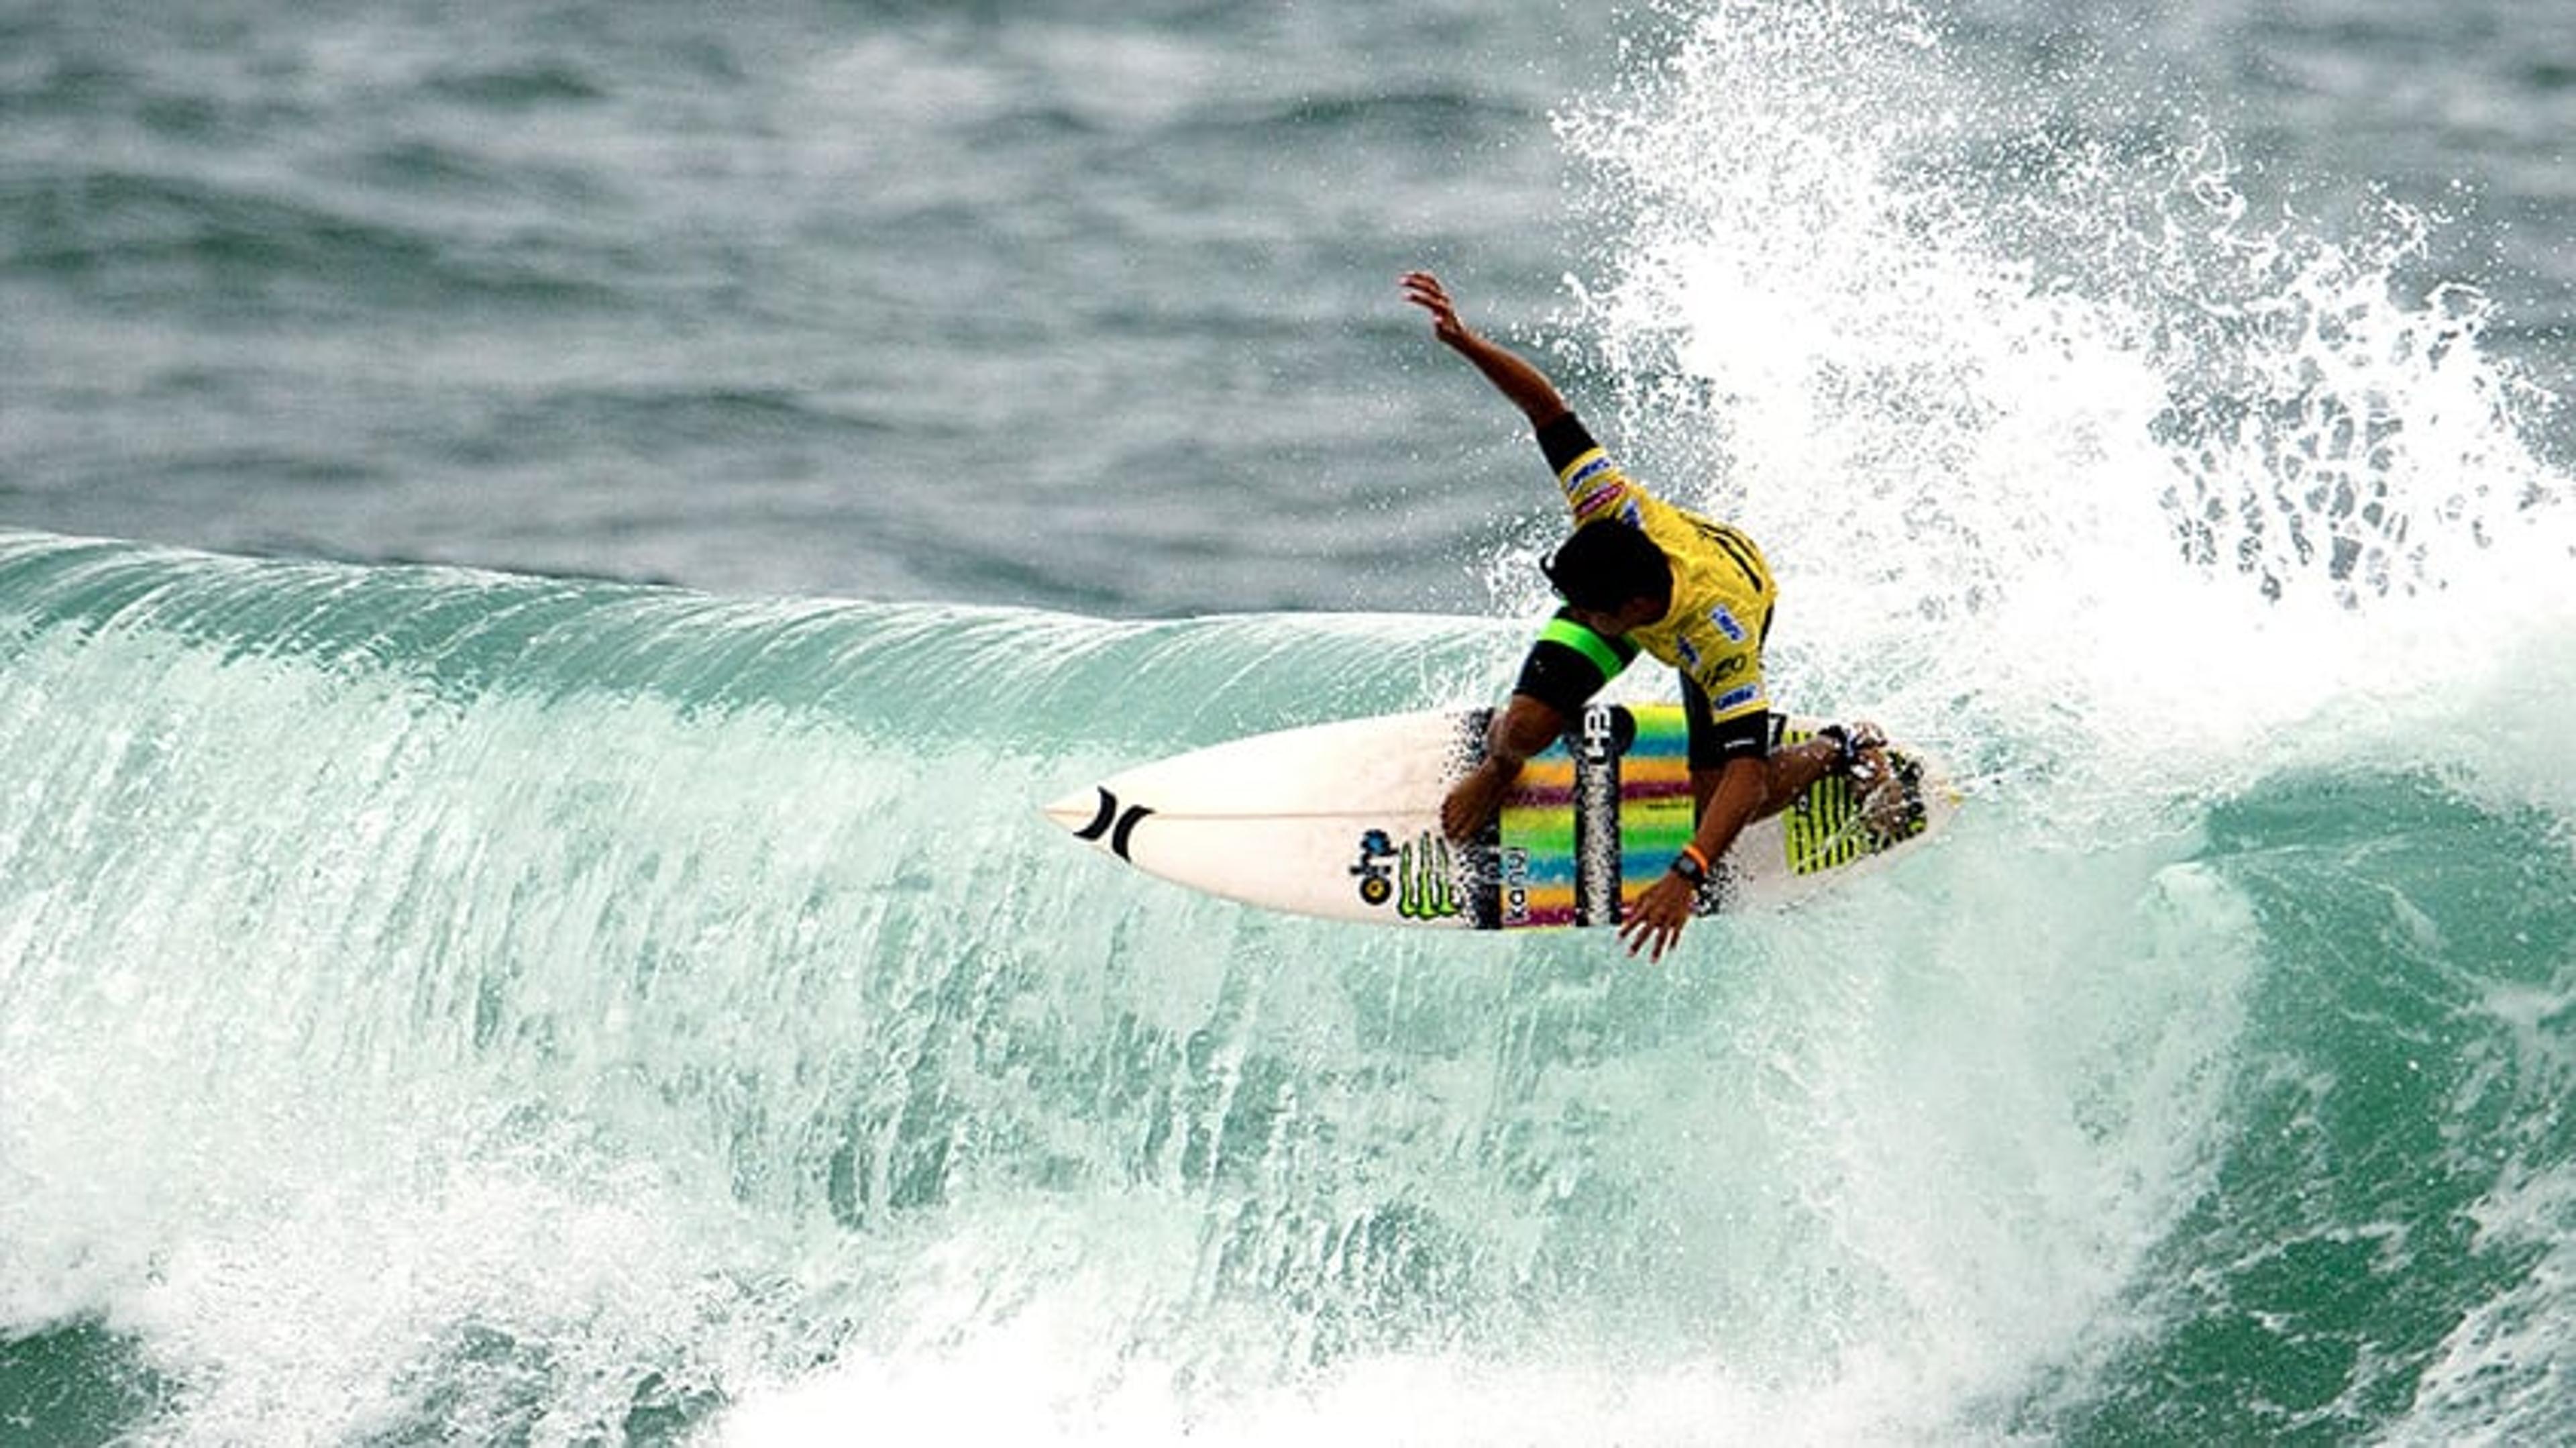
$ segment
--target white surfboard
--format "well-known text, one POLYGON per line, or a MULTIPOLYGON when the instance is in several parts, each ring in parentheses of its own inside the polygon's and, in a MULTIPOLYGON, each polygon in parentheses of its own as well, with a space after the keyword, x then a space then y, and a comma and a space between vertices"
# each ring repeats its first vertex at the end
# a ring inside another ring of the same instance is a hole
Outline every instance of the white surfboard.
MULTIPOLYGON (((1616 924, 1636 895, 1662 875, 1694 829, 1681 706, 1593 704, 1567 738, 1528 762, 1494 825, 1470 842, 1446 841, 1437 821, 1441 798, 1480 754, 1491 710, 1428 712, 1360 719, 1258 735, 1167 758, 1116 775, 1045 806, 1045 815, 1086 842, 1160 878, 1244 903, 1310 916, 1375 923, 1492 930, 1616 924)), ((1825 778, 1783 813, 1749 826, 1723 860, 1703 907, 1732 910, 1788 902, 1915 847, 1947 824, 1960 802, 1941 771, 1920 753, 1898 745, 1889 750, 1907 794, 1905 820, 1884 834, 1861 821, 1847 778, 1825 778)), ((1810 738, 1819 721, 1774 718, 1775 746, 1810 738)))

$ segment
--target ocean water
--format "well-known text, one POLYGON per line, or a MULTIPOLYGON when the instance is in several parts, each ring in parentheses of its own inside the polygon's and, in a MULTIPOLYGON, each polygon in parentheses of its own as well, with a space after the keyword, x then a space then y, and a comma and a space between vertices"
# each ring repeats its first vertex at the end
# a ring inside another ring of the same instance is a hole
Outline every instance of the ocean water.
POLYGON ((2334 0, 1205 4, 119 3, 0 10, 0 1443, 2527 1444, 2576 1436, 2576 802, 2562 702, 2576 693, 2575 13, 2533 0, 2334 0), (1871 714, 1952 761, 1971 805, 1936 849, 1800 909, 1704 921, 1654 969, 1591 937, 1462 942, 1270 917, 1159 885, 1049 835, 1035 804, 1116 767, 1255 730, 1490 697, 1508 685, 1558 518, 1516 419, 1395 298, 1416 264, 1549 367, 1640 474, 1761 536, 1785 585, 1774 692, 1802 711, 1871 714))

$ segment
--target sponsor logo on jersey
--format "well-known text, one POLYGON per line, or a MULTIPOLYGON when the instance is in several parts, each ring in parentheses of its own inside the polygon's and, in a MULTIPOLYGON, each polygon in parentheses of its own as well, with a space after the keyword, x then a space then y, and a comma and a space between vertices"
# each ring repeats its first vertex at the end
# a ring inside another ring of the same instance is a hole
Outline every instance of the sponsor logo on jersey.
POLYGON ((1683 671, 1695 674, 1700 666, 1702 656, 1697 647, 1686 637, 1675 639, 1675 650, 1683 671))
POLYGON ((1731 711, 1740 709, 1759 701, 1761 694, 1759 683, 1753 683, 1731 690, 1713 701, 1711 713, 1722 716, 1731 711))
POLYGON ((1711 609, 1708 617, 1710 622, 1733 643, 1742 644, 1748 633, 1727 607, 1720 605, 1711 609))
POLYGON ((1574 498, 1571 505, 1576 518, 1588 521, 1589 516, 1617 498, 1621 491, 1621 480, 1614 478, 1574 498))

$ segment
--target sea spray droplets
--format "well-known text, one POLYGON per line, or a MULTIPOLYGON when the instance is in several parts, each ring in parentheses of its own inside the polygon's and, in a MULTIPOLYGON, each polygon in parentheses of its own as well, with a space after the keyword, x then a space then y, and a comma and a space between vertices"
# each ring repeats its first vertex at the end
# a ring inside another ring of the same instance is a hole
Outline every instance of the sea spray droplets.
POLYGON ((1826 4, 1767 25, 1751 6, 1724 6, 1691 28, 1671 62, 1563 123, 1569 142, 1600 171, 1616 237, 1609 280, 1584 296, 1610 365, 1627 381, 1618 428, 1647 473, 1686 501, 1736 517, 1761 539, 1789 589, 1773 649, 1788 697, 1808 708, 1868 707, 1905 722, 1942 718, 1989 740, 2016 724, 1962 718, 1962 706, 2021 716, 2037 700, 2086 714, 2097 661, 2066 638, 2068 620, 2098 611, 2143 569, 2181 570, 2175 557, 2139 560, 2131 540, 2159 527, 2153 497, 2171 475, 2145 434, 2164 398, 2158 377, 2122 340, 2127 319, 2037 278, 2031 259, 1992 245, 1981 193, 1962 184, 1960 165, 1977 99, 1904 7, 1826 4), (1985 699, 1961 699, 1958 657, 2010 661, 2017 678, 1985 699))
POLYGON ((1949 754, 1973 762, 1982 749, 2102 778, 2115 794, 2149 771, 2195 773, 2355 690, 2432 689, 2463 657, 2456 640, 2529 615, 2537 570, 2564 570, 2576 532, 2568 485, 2529 446, 2547 399, 2481 349, 2490 306, 2467 282, 2420 280, 2433 217, 2387 202, 2346 230, 2252 199, 2225 142, 2182 94, 2125 86, 2112 68, 2072 68, 2039 93, 2027 75, 1976 76, 1910 8, 1860 0, 1805 6, 1715 5, 1680 18, 1670 57, 1559 121, 1569 145, 1594 169, 1607 246, 1572 318, 1619 380, 1617 432, 1642 475, 1753 530, 1789 585, 1773 651, 1784 686, 1807 708, 1856 699, 1910 733, 1946 727, 1949 754))

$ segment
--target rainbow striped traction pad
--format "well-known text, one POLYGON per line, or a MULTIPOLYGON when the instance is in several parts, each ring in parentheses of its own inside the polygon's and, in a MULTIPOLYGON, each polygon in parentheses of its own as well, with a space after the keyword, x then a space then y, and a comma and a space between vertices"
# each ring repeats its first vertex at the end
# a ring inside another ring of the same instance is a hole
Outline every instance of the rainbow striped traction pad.
MULTIPOLYGON (((1387 861, 1400 912, 1414 918, 1463 914, 1482 930, 1614 924, 1690 840, 1694 827, 1683 712, 1679 704, 1593 705, 1562 744, 1529 761, 1495 825, 1477 840, 1454 848, 1436 840, 1414 841, 1387 861)), ((1861 823, 1850 779, 1837 775, 1821 780, 1783 814, 1778 837, 1743 840, 1713 875, 1699 902, 1703 914, 1725 908, 1731 882, 1747 870, 1801 877, 1837 870, 1925 830, 1921 764, 1893 748, 1889 757, 1906 792, 1907 813, 1892 833, 1883 835, 1861 823), (1781 858, 1735 859, 1736 855, 1765 846, 1781 858)), ((1471 711, 1460 747, 1471 758, 1480 751, 1490 711, 1471 711)), ((1802 743, 1814 735, 1774 715, 1774 748, 1802 743)))

